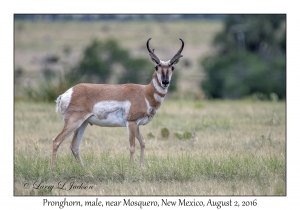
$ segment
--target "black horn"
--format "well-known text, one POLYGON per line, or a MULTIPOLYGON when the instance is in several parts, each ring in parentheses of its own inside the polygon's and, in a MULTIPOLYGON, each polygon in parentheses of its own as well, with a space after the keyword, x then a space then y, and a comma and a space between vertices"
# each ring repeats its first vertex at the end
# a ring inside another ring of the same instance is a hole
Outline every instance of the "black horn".
POLYGON ((154 63, 159 64, 160 63, 160 59, 154 54, 154 48, 152 51, 149 47, 149 41, 152 39, 150 38, 149 38, 146 45, 149 52, 149 54, 153 62, 156 62, 154 63))
POLYGON ((182 45, 181 47, 178 51, 170 61, 170 63, 169 61, 170 65, 172 65, 178 63, 179 59, 184 56, 181 55, 181 53, 184 47, 184 41, 180 38, 179 37, 180 41, 181 39, 182 45))

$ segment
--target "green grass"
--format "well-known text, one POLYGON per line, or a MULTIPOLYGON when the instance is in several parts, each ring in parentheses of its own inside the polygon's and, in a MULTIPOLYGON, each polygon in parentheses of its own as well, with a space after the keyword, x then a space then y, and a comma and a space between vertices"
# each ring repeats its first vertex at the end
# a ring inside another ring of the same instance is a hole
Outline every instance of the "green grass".
MULTIPOLYGON (((269 194, 280 195, 285 195, 285 160, 276 156, 264 157, 259 158, 252 155, 242 156, 230 156, 216 158, 199 155, 182 154, 175 156, 158 157, 152 155, 147 157, 145 168, 141 168, 136 165, 132 168, 129 164, 128 158, 125 154, 111 155, 106 154, 102 155, 88 155, 82 159, 90 164, 83 168, 76 163, 70 155, 61 158, 56 168, 52 170, 50 168, 49 159, 45 158, 27 158, 21 155, 15 162, 15 170, 17 175, 15 179, 25 182, 29 180, 39 180, 39 182, 48 183, 70 182, 70 180, 76 180, 77 183, 83 183, 91 185, 113 183, 122 187, 126 188, 127 185, 139 183, 178 183, 193 182, 209 180, 216 180, 223 183, 243 183, 254 182, 258 185, 256 189, 249 186, 254 191, 253 195, 269 194), (276 185, 272 192, 267 192, 271 185, 276 185)), ((50 195, 60 190, 54 190, 47 193, 50 195)), ((181 194, 189 194, 189 192, 182 191, 181 194)), ((143 194, 152 194, 147 191, 143 194)), ((234 190, 229 194, 235 194, 234 190)), ((37 195, 40 190, 36 190, 37 195)), ((159 194, 164 195, 163 191, 159 194)), ((236 184, 236 188, 240 187, 236 184)), ((94 192, 89 193, 94 194, 94 192)))
POLYGON ((286 159, 285 120, 285 102, 235 101, 202 101, 199 107, 199 102, 178 100, 166 100, 151 123, 140 128, 146 140, 145 167, 141 168, 139 164, 139 146, 137 142, 134 166, 130 166, 127 135, 125 128, 101 128, 96 126, 88 127, 80 147, 83 161, 86 166, 82 167, 76 162, 69 148, 70 138, 63 142, 58 152, 57 165, 53 170, 50 166, 52 139, 62 128, 62 119, 60 115, 54 112, 55 104, 24 102, 15 103, 14 177, 15 183, 15 195, 286 195, 286 159), (92 189, 78 189, 66 190, 58 189, 58 183, 65 183, 69 186, 72 181, 76 184, 90 185, 92 189), (193 137, 187 139, 176 138, 176 133, 193 132, 193 137), (52 190, 45 188, 37 189, 35 182, 54 186, 52 190), (169 138, 161 137, 161 129, 166 127, 169 131, 169 138), (146 136, 151 133, 151 139, 146 136), (23 186, 29 183, 28 188, 23 186))
POLYGON ((20 178, 27 180, 47 180, 58 181, 71 178, 93 181, 94 182, 106 182, 110 181, 119 183, 124 181, 129 182, 146 181, 150 182, 173 181, 183 182, 188 181, 200 180, 204 178, 216 179, 226 181, 231 181, 249 179, 253 179, 264 180, 271 176, 280 176, 284 179, 285 163, 284 159, 276 156, 262 157, 258 158, 253 155, 238 156, 232 155, 215 158, 206 156, 199 154, 197 155, 185 153, 181 153, 178 155, 157 156, 153 155, 147 156, 147 160, 144 168, 139 167, 137 161, 135 166, 130 166, 127 155, 123 154, 108 154, 99 155, 93 154, 88 154, 83 157, 84 162, 89 164, 82 168, 75 160, 73 156, 67 155, 60 157, 57 167, 51 170, 49 158, 39 156, 27 157, 24 155, 20 155, 15 160, 15 170, 17 175, 23 175, 20 178))

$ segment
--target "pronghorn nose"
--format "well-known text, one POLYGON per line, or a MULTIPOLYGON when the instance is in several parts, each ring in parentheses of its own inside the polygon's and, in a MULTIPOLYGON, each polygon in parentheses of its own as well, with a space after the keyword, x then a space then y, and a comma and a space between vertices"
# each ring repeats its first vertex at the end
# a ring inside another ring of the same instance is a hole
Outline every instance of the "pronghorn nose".
POLYGON ((169 84, 169 80, 164 80, 163 79, 162 84, 166 86, 167 85, 169 84))

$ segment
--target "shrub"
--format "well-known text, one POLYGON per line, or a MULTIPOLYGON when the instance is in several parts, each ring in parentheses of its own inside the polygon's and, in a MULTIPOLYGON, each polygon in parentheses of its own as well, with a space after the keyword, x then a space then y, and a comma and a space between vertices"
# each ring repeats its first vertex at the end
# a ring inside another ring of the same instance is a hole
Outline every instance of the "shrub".
POLYGON ((70 71, 72 72, 71 76, 78 80, 84 80, 89 82, 100 83, 106 83, 110 76, 112 72, 112 66, 117 63, 123 63, 129 59, 129 53, 125 50, 119 47, 118 43, 114 40, 109 40, 105 42, 99 41, 101 40, 94 39, 86 48, 83 53, 83 57, 76 67, 70 71))
MULTIPOLYGON (((71 70, 70 78, 72 76, 75 80, 79 80, 87 82, 102 83, 106 83, 110 78, 115 66, 117 65, 121 66, 122 70, 117 79, 119 84, 129 83, 148 84, 151 80, 152 75, 154 71, 154 67, 150 59, 140 58, 132 58, 127 50, 120 47, 116 40, 109 40, 105 42, 95 39, 90 43, 84 51, 82 59, 76 67, 71 70)), ((173 91, 176 90, 176 85, 177 77, 176 73, 172 75, 172 81, 169 87, 169 91, 173 91)))
MULTIPOLYGON (((64 93, 67 89, 76 84, 81 82, 96 83, 107 83, 114 71, 114 67, 118 65, 122 67, 122 71, 116 78, 119 83, 129 83, 148 84, 151 80, 152 75, 154 71, 153 65, 149 59, 139 58, 131 58, 128 51, 120 47, 118 43, 114 40, 109 40, 105 42, 95 39, 84 49, 82 58, 74 68, 68 68, 65 73, 56 72, 51 68, 51 64, 56 63, 60 60, 58 56, 49 56, 44 59, 45 67, 42 71, 42 78, 35 84, 28 84, 24 88, 26 96, 30 99, 37 101, 54 101, 60 94, 64 93)), ((176 82, 176 73, 171 80, 175 80, 169 88, 170 91, 175 90, 176 82)))
POLYGON ((186 130, 183 134, 179 132, 176 132, 174 133, 175 137, 181 140, 184 139, 184 140, 188 140, 192 138, 192 133, 187 131, 186 130))
POLYGON ((25 95, 30 99, 36 101, 52 102, 56 100, 58 96, 67 90, 67 89, 76 84, 76 82, 67 78, 63 73, 55 73, 52 71, 48 69, 48 70, 44 72, 43 77, 35 84, 27 84, 24 88, 25 95))
POLYGON ((163 138, 168 138, 170 133, 168 129, 167 128, 163 128, 162 130, 161 128, 161 134, 163 138))
POLYGON ((118 79, 118 83, 122 84, 125 83, 131 83, 148 84, 151 80, 152 75, 154 71, 153 68, 153 64, 149 61, 147 59, 141 58, 133 58, 125 61, 123 65, 124 66, 124 70, 118 79))
POLYGON ((277 94, 279 99, 284 99, 286 95, 286 50, 285 41, 286 37, 285 33, 285 15, 229 15, 224 24, 224 30, 215 37, 214 43, 218 50, 216 54, 205 58, 201 61, 206 77, 204 81, 200 85, 208 97, 215 98, 240 98, 258 93, 269 96, 273 93, 277 94))

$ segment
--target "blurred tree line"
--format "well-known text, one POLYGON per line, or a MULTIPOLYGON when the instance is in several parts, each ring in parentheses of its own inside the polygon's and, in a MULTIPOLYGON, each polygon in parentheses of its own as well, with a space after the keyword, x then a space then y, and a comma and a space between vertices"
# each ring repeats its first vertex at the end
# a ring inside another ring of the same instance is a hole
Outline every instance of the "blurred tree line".
POLYGON ((204 58, 201 62, 206 76, 205 80, 201 82, 201 87, 209 98, 229 98, 236 99, 255 94, 263 96, 266 98, 276 95, 280 99, 285 99, 286 95, 286 15, 228 15, 224 20, 224 28, 214 39, 213 43, 216 50, 215 54, 204 58))
MULTIPOLYGON (((149 59, 141 58, 134 58, 130 56, 128 50, 121 48, 116 40, 110 40, 102 41, 94 38, 83 51, 83 55, 80 61, 73 67, 68 67, 62 72, 58 72, 52 69, 51 68, 51 64, 59 62, 60 58, 58 56, 54 55, 46 57, 44 61, 45 65, 44 69, 42 69, 43 77, 39 83, 34 85, 29 84, 25 88, 25 94, 31 99, 38 101, 53 101, 61 94, 71 87, 81 82, 90 83, 109 83, 109 80, 113 77, 118 84, 131 83, 146 84, 150 83, 154 71, 154 65, 149 59)), ((173 92, 176 88, 177 75, 173 73, 172 82, 169 87, 169 91, 173 92)))
POLYGON ((25 20, 31 20, 35 21, 36 20, 59 21, 73 20, 80 21, 86 21, 109 20, 162 20, 174 20, 183 19, 187 20, 206 19, 210 20, 213 19, 222 19, 227 15, 221 14, 14 14, 14 19, 25 20))

